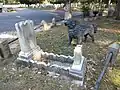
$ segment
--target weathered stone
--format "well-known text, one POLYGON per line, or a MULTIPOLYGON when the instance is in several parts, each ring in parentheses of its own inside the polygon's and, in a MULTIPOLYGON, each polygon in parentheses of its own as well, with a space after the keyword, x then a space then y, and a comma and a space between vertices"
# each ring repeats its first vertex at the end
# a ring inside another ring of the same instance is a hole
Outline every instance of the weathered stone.
POLYGON ((52 60, 54 55, 53 53, 49 53, 49 59, 52 60))
POLYGON ((79 65, 81 63, 82 57, 82 45, 77 45, 74 50, 74 63, 72 64, 79 65))
POLYGON ((67 58, 67 63, 73 63, 73 57, 69 56, 67 58))
POLYGON ((34 25, 32 20, 25 20, 27 21, 22 21, 18 23, 15 24, 15 27, 17 31, 17 33, 19 40, 21 50, 19 54, 19 60, 21 57, 23 61, 23 59, 29 60, 32 59, 33 55, 34 54, 39 51, 42 51, 39 46, 38 46, 36 42, 36 38, 34 29, 34 25))
POLYGON ((41 53, 41 51, 36 51, 38 52, 33 52, 33 58, 32 59, 34 60, 41 61, 41 56, 42 58, 41 53))
POLYGON ((53 60, 56 60, 56 55, 54 53, 53 58, 53 60))
POLYGON ((65 58, 64 55, 60 55, 60 59, 59 57, 60 61, 60 62, 64 63, 65 62, 65 58))
MULTIPOLYGON (((74 61, 69 73, 71 73, 69 74, 75 77, 79 77, 82 82, 84 82, 84 78, 86 70, 86 61, 85 57, 82 56, 82 45, 77 45, 74 50, 74 61)), ((83 83, 82 84, 83 86, 83 83)))
POLYGON ((44 54, 44 58, 48 59, 49 55, 49 53, 45 52, 44 51, 45 56, 44 54))
POLYGON ((40 24, 40 26, 43 26, 43 31, 49 30, 52 26, 52 24, 49 25, 46 21, 42 20, 40 24))
POLYGON ((60 57, 60 55, 56 54, 56 60, 61 62, 60 57))
POLYGON ((52 20, 52 27, 56 26, 56 21, 54 17, 52 20))
POLYGON ((120 47, 118 43, 114 43, 110 45, 108 51, 107 55, 106 56, 106 60, 108 60, 108 56, 112 53, 112 56, 110 57, 112 57, 110 61, 111 65, 114 65, 115 63, 115 61, 117 57, 120 47))
POLYGON ((44 58, 45 53, 43 52, 41 52, 41 57, 44 58))
POLYGON ((8 58, 11 54, 10 47, 9 49, 8 41, 5 39, 0 39, 0 57, 3 58, 8 58))

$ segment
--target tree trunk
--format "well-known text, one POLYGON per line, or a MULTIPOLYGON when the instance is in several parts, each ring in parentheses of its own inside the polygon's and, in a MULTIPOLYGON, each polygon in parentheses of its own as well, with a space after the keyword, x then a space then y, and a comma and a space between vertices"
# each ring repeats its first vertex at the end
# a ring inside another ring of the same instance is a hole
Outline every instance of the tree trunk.
POLYGON ((108 8, 109 8, 111 4, 111 0, 109 0, 108 3, 108 8))
POLYGON ((115 16, 117 17, 114 19, 119 20, 120 20, 120 0, 117 0, 116 9, 115 16))
POLYGON ((69 0, 69 2, 66 2, 65 7, 65 15, 64 19, 68 19, 72 18, 71 11, 71 1, 69 0))

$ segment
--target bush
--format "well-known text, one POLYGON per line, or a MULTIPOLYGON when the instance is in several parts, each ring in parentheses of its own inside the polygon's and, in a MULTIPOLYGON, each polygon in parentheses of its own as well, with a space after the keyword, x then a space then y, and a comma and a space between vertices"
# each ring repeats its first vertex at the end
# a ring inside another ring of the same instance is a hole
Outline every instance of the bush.
POLYGON ((81 7, 84 17, 89 16, 89 12, 90 10, 89 6, 85 5, 83 5, 82 8, 81 7))

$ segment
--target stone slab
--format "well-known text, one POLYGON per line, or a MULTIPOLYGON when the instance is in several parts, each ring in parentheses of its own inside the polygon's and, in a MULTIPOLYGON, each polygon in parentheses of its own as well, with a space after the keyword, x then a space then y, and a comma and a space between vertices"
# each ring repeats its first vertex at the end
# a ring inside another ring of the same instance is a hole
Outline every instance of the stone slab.
POLYGON ((78 77, 83 83, 82 84, 83 86, 85 74, 87 65, 86 58, 82 57, 84 58, 82 59, 80 64, 79 65, 75 65, 73 64, 69 71, 69 74, 74 77, 78 77))

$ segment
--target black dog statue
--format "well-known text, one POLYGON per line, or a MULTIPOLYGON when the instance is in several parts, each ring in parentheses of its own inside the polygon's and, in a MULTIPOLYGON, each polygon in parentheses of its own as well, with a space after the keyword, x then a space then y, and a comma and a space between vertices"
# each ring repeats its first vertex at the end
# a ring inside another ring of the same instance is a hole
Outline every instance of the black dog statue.
POLYGON ((94 33, 98 32, 97 31, 97 25, 95 24, 89 23, 91 22, 86 22, 81 24, 77 24, 77 21, 70 19, 68 21, 67 19, 64 23, 66 27, 67 25, 68 29, 69 43, 69 45, 71 45, 72 39, 77 39, 77 44, 82 44, 83 40, 84 41, 86 42, 88 34, 91 38, 93 43, 94 41, 94 33))

